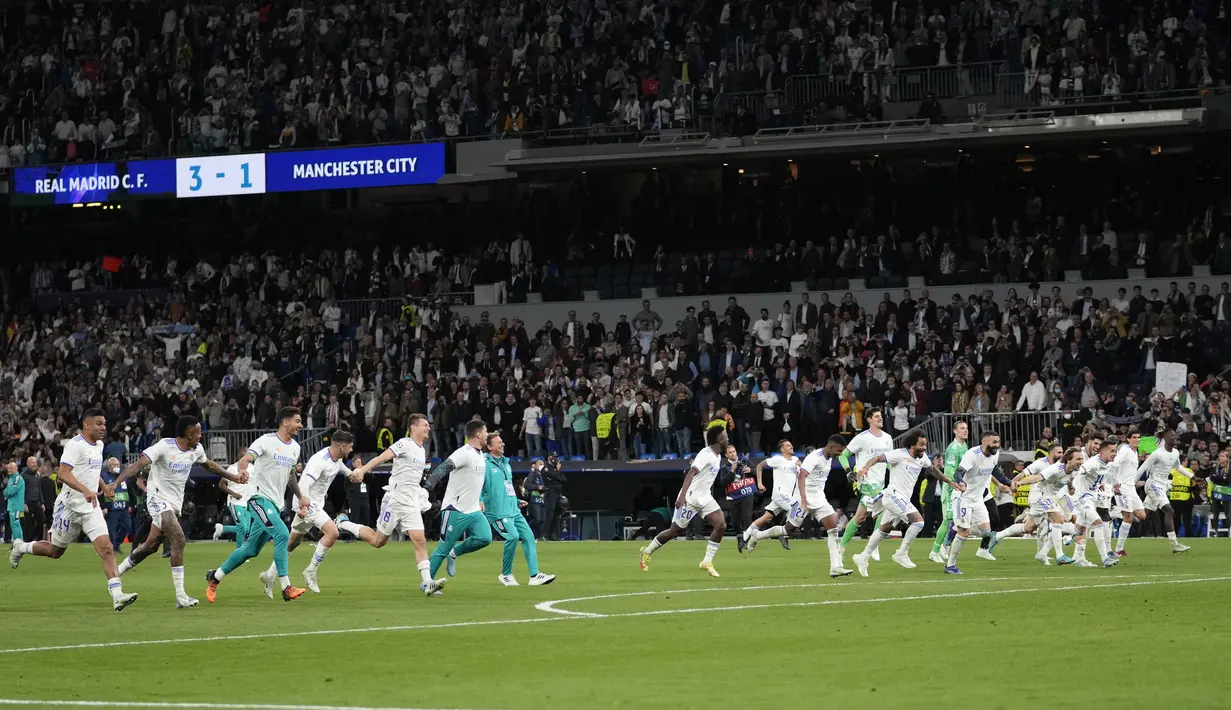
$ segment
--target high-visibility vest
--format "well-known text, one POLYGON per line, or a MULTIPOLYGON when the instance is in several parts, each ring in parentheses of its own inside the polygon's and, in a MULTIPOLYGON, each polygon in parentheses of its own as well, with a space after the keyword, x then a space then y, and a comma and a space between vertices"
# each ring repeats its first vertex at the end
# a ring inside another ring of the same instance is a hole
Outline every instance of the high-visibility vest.
POLYGON ((1019 486, 1014 493, 1014 505, 1025 508, 1030 506, 1029 498, 1031 485, 1027 485, 1019 486))
POLYGON ((378 431, 377 442, 377 450, 382 452, 390 447, 393 442, 393 434, 390 429, 383 427, 378 431))
POLYGON ((1183 501, 1190 500, 1192 496, 1191 490, 1192 478, 1183 473, 1184 469, 1177 468, 1172 470, 1171 474, 1172 478, 1172 484, 1169 496, 1170 500, 1183 501))
POLYGON ((612 423, 615 417, 614 413, 608 412, 607 413, 599 414, 595 423, 595 434, 598 439, 607 439, 611 435, 612 423))

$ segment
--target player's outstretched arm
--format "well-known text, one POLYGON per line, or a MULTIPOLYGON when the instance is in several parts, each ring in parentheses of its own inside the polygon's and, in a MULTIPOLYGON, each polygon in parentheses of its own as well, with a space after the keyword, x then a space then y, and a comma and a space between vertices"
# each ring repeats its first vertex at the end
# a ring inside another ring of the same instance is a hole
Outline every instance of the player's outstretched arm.
POLYGON ((247 482, 247 475, 232 474, 217 463, 211 460, 207 459, 201 462, 202 466, 212 473, 219 476, 220 479, 242 484, 247 482))
MULTIPOLYGON (((877 454, 871 458, 860 468, 856 471, 851 470, 855 475, 855 480, 863 478, 872 466, 882 463, 887 463, 888 460, 885 454, 877 454)), ((848 478, 850 477, 848 473, 848 478)))
POLYGON ((935 479, 946 483, 959 492, 964 492, 966 489, 965 483, 960 482, 960 478, 965 476, 966 471, 960 467, 955 475, 955 478, 951 478, 942 471, 932 466, 930 461, 923 467, 929 476, 935 479))
POLYGON ((255 454, 250 449, 240 458, 236 465, 238 470, 242 477, 246 478, 248 475, 248 469, 251 463, 255 462, 255 454))
POLYGON ((305 496, 301 489, 298 476, 288 476, 287 485, 287 489, 291 491, 297 498, 299 502, 300 514, 306 518, 307 512, 311 504, 310 499, 305 496))
POLYGON ((107 497, 113 497, 115 489, 119 487, 124 481, 137 474, 151 463, 149 457, 143 451, 134 462, 128 465, 120 475, 110 484, 102 484, 102 490, 107 497))
POLYGON ((356 482, 361 479, 365 475, 377 467, 391 461, 396 456, 396 452, 390 447, 365 464, 361 464, 348 474, 352 480, 356 482))
POLYGON ((230 486, 227 478, 219 478, 219 488, 227 495, 238 500, 242 497, 230 486))
POLYGON ((451 458, 447 458, 433 470, 424 484, 424 488, 431 490, 438 484, 441 479, 448 475, 454 470, 456 466, 451 458))

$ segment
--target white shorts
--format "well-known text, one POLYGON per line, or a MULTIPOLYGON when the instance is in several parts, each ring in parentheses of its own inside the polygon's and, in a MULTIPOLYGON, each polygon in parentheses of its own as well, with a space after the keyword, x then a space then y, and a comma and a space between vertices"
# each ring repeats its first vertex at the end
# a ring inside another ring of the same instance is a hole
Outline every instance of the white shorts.
POLYGON ((1084 528, 1088 528, 1094 524, 1102 522, 1102 518, 1097 509, 1097 499, 1094 497, 1087 497, 1078 501, 1076 509, 1077 520, 1077 524, 1084 528))
POLYGON ((836 515, 835 510, 823 496, 817 500, 809 499, 809 506, 806 512, 798 502, 789 510, 787 520, 794 528, 800 528, 806 518, 810 517, 818 523, 828 517, 836 515))
POLYGON ((1028 516, 1034 518, 1038 524, 1052 513, 1059 513, 1066 522, 1073 516, 1073 504, 1071 499, 1067 494, 1054 497, 1040 495, 1037 499, 1031 499, 1031 505, 1027 512, 1028 516))
POLYGON ((1130 513, 1144 509, 1144 505, 1134 486, 1128 486, 1122 485, 1120 494, 1114 497, 1115 505, 1121 513, 1130 513))
POLYGON ((108 537, 109 533, 102 510, 96 506, 87 512, 79 512, 71 509, 61 500, 57 499, 50 529, 50 540, 52 545, 59 548, 65 548, 76 542, 83 533, 91 542, 100 537, 108 537))
POLYGON ((772 514, 785 513, 790 513, 798 504, 798 498, 793 499, 779 496, 775 496, 771 500, 765 507, 765 511, 772 514))
POLYGON ((686 495, 684 506, 675 510, 671 522, 679 528, 686 528, 697 515, 703 518, 720 509, 718 504, 709 492, 705 492, 686 495))
POLYGON ((951 501, 953 523, 955 527, 969 530, 979 528, 983 526, 990 526, 990 520, 986 505, 982 500, 974 503, 961 496, 954 496, 951 501))
POLYGON ((419 487, 411 486, 406 488, 388 491, 383 498, 376 528, 384 537, 391 537, 399 529, 405 532, 425 530, 422 513, 430 509, 431 505, 427 492, 419 487))
POLYGON ((883 513, 892 520, 898 520, 902 522, 908 522, 911 514, 918 514, 918 510, 907 498, 890 491, 886 490, 873 498, 872 505, 867 508, 869 513, 875 520, 883 513))
POLYGON ((182 505, 152 492, 147 494, 146 506, 149 514, 155 525, 159 525, 161 521, 163 513, 168 512, 172 512, 177 518, 180 514, 182 505))
POLYGON ((298 534, 303 535, 309 532, 314 528, 323 530, 324 526, 332 520, 322 508, 313 503, 309 507, 307 516, 302 516, 296 513, 291 525, 291 531, 298 534))
POLYGON ((1144 501, 1144 506, 1147 510, 1156 511, 1170 504, 1169 494, 1171 486, 1162 484, 1156 481, 1148 480, 1145 484, 1144 489, 1146 493, 1146 497, 1144 501))

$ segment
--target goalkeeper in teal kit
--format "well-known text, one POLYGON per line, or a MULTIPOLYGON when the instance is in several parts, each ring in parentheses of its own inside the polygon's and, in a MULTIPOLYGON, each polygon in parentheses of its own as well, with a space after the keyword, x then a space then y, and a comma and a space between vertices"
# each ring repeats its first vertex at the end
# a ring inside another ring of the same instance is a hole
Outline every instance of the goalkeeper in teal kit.
POLYGON ((555 576, 542 573, 538 566, 536 542, 531 528, 519 508, 528 504, 518 499, 512 478, 511 468, 508 460, 504 455, 504 443, 499 434, 488 436, 485 478, 480 500, 487 520, 491 525, 493 535, 503 539, 503 557, 501 574, 498 579, 504 586, 520 586, 513 574, 513 562, 519 541, 528 565, 530 586, 548 585, 555 580, 555 576))

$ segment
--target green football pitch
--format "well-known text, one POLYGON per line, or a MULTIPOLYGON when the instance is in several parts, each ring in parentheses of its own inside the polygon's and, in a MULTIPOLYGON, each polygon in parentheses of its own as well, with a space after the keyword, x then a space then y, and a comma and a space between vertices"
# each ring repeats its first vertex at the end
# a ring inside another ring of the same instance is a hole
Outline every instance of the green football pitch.
MULTIPOLYGON (((897 542, 887 541, 869 576, 830 580, 823 541, 795 541, 790 552, 772 540, 741 556, 729 538, 716 558, 719 580, 697 569, 705 545, 677 540, 656 554, 647 573, 637 568, 637 543, 541 543, 543 570, 560 576, 552 586, 507 588, 496 583, 501 557, 497 545, 462 559, 443 597, 422 598, 409 543, 376 550, 355 543, 336 546, 320 570, 321 593, 290 603, 267 600, 255 575, 270 562, 270 552, 223 580, 217 604, 205 603, 203 575, 233 549, 226 543, 194 543, 187 550, 188 589, 203 602, 195 609, 176 610, 166 560, 151 558, 123 579, 141 599, 121 614, 113 612, 93 549, 77 544, 60 561, 26 556, 17 570, 0 569, 0 704, 27 707, 276 708, 465 708, 480 709, 729 707, 733 708, 854 707, 1065 708, 1170 706, 1180 708, 1231 707, 1231 675, 1209 668, 1231 642, 1226 612, 1231 601, 1231 545, 1225 540, 1195 540, 1188 554, 1171 555, 1165 540, 1131 539, 1125 561, 1112 569, 1046 568, 1033 561, 1033 543, 1006 540, 991 563, 964 551, 961 577, 947 576, 925 557, 931 541, 920 540, 911 553, 919 568, 906 571, 888 559, 897 542)), ((292 554, 292 575, 296 582, 312 551, 307 546, 292 554)), ((515 572, 525 584, 526 571, 519 552, 515 572)))

